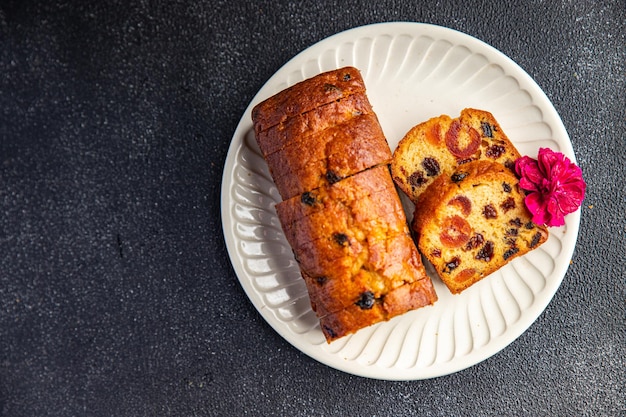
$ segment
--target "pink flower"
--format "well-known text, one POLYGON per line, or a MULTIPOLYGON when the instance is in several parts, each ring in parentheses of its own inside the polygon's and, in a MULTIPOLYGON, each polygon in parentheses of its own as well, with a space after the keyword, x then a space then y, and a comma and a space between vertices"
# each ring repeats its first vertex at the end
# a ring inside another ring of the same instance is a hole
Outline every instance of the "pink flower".
POLYGON ((577 210, 584 198, 586 188, 586 184, 582 177, 582 170, 561 153, 553 151, 547 148, 540 148, 537 160, 525 156, 518 159, 515 164, 515 169, 520 179, 519 186, 526 191, 525 204, 533 216, 532 221, 537 224, 551 226, 562 226, 564 222, 564 216, 577 210))

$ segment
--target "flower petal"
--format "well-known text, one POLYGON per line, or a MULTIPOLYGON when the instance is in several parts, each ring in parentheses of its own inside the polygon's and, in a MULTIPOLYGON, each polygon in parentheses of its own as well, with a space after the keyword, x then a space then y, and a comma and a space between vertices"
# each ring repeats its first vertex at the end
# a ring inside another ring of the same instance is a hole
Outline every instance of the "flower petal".
POLYGON ((582 176, 582 170, 563 154, 559 152, 555 152, 548 148, 540 148, 536 160, 526 156, 520 158, 516 161, 515 168, 516 172, 520 178, 519 187, 530 192, 525 198, 525 204, 533 216, 533 222, 550 226, 560 226, 564 224, 564 216, 577 210, 584 198, 586 189, 586 184, 582 176))

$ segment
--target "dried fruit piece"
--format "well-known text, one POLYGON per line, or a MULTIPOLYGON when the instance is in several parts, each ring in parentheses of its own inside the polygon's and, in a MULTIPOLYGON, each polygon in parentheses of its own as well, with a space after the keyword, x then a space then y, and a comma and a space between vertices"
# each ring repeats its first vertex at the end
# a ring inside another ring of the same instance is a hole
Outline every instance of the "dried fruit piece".
POLYGON ((504 146, 500 145, 491 145, 487 150, 485 154, 489 157, 495 159, 499 158, 502 154, 504 154, 505 150, 504 146))
POLYGON ((489 123, 485 122, 481 122, 481 128, 483 132, 483 136, 491 138, 493 138, 493 130, 495 130, 495 127, 492 131, 492 127, 489 123))
POLYGON ((518 234, 518 229, 516 228, 513 228, 506 230, 505 233, 506 236, 517 236, 518 234))
POLYGON ((424 185, 428 180, 424 177, 424 175, 423 171, 419 170, 417 170, 410 175, 408 179, 409 184, 414 187, 420 187, 424 185))
POLYGON ((430 177, 437 176, 440 172, 440 167, 436 159, 430 157, 426 157, 422 162, 422 166, 425 170, 427 175, 430 177))
POLYGON ((468 268, 459 272, 454 279, 455 281, 459 282, 463 282, 473 277, 476 273, 476 269, 474 268, 468 268))
POLYGON ((456 172, 458 173, 454 173, 451 177, 451 180, 456 183, 457 183, 463 180, 468 174, 469 173, 463 172, 456 172))
POLYGON ((441 140, 440 130, 440 126, 437 122, 430 127, 430 129, 427 129, 425 133, 425 137, 426 141, 435 146, 439 144, 441 140))
POLYGON ((309 192, 306 192, 301 195, 301 202, 306 205, 313 206, 316 202, 314 195, 309 192))
POLYGON ((328 170, 325 176, 329 184, 333 184, 341 180, 341 179, 342 178, 332 171, 328 170))
POLYGON ((459 119, 455 119, 451 124, 447 132, 445 138, 446 146, 453 155, 459 159, 464 159, 473 155, 478 149, 480 145, 480 136, 477 131, 470 126, 462 123, 459 119))
POLYGON ((346 246, 346 244, 349 244, 349 239, 347 235, 343 233, 335 233, 334 235, 333 233, 333 238, 337 244, 338 244, 341 246, 346 246))
POLYGON ((483 213, 484 217, 488 219, 492 219, 497 218, 497 212, 495 208, 492 204, 487 204, 489 205, 484 206, 482 213, 483 213))
POLYGON ((361 294, 361 295, 359 299, 355 304, 361 308, 362 309, 371 309, 374 305, 375 301, 375 297, 373 293, 370 291, 366 291, 361 294))
POLYGON ((459 195, 450 200, 448 203, 449 206, 453 206, 457 207, 461 211, 463 215, 467 216, 470 214, 472 205, 470 200, 466 197, 461 195, 459 195))
POLYGON ((505 213, 512 209, 516 207, 516 205, 515 201, 513 197, 508 197, 507 199, 500 204, 500 206, 505 213))
POLYGON ((476 259, 488 262, 493 258, 494 252, 494 243, 491 241, 487 241, 484 246, 483 246, 475 257, 475 259, 476 259))
POLYGON ((512 247, 506 251, 503 255, 504 260, 506 260, 517 253, 520 250, 516 247, 512 247))
POLYGON ((445 267, 443 271, 445 273, 449 273, 460 265, 461 261, 459 257, 453 257, 450 261, 445 264, 445 267))
POLYGON ((440 241, 444 246, 453 248, 462 246, 464 243, 468 241, 472 230, 470 224, 464 219, 457 215, 446 217, 442 227, 442 231, 440 234, 440 241))
POLYGON ((469 251, 474 249, 484 244, 484 238, 482 234, 478 233, 475 234, 475 235, 470 238, 465 247, 465 250, 469 251))
POLYGON ((529 246, 530 248, 534 248, 539 242, 541 240, 542 234, 539 232, 537 232, 533 237, 529 246))

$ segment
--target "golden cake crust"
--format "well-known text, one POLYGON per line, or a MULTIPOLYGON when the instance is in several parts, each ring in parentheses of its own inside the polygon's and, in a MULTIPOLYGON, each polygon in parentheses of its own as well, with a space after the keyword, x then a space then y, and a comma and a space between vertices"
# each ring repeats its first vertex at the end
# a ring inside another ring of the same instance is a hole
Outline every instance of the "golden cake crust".
MULTIPOLYGON (((358 92, 348 96, 328 103, 304 113, 286 119, 280 123, 265 130, 254 133, 263 156, 266 157, 295 142, 300 142, 312 135, 335 125, 345 123, 355 117, 368 114, 375 114, 365 92, 358 92)), ((259 129, 257 120, 253 119, 255 131, 259 129)))
POLYGON ((402 206, 386 166, 381 166, 359 173, 335 184, 311 192, 306 198, 297 197, 277 204, 277 212, 286 237, 293 250, 305 280, 313 308, 320 317, 337 312, 356 303, 367 293, 374 299, 380 299, 396 288, 411 282, 425 280, 430 284, 409 231, 402 206))
POLYGON ((430 280, 418 280, 395 288, 380 299, 374 299, 370 308, 365 309, 360 306, 371 302, 366 297, 357 304, 353 304, 337 312, 320 317, 320 325, 328 342, 355 332, 354 328, 362 328, 379 322, 388 320, 412 310, 433 304, 438 299, 430 280))
POLYGON ((345 257, 335 260, 335 264, 324 271, 316 271, 317 275, 312 275, 302 268, 301 271, 306 283, 312 305, 317 314, 321 316, 336 312, 358 302, 362 299, 363 295, 369 293, 373 299, 381 299, 396 288, 404 284, 427 279, 419 261, 419 255, 412 242, 410 235, 406 233, 385 239, 372 240, 360 246, 360 250, 356 257, 345 257))
POLYGON ((365 86, 360 73, 356 68, 346 67, 338 70, 325 72, 298 83, 280 92, 258 104, 252 109, 252 117, 255 122, 255 133, 257 134, 283 122, 289 118, 308 112, 324 105, 359 92, 365 92, 365 86))
POLYGON ((276 152, 266 157, 267 162, 281 197, 285 200, 308 191, 333 183, 374 166, 389 163, 391 158, 390 149, 376 116, 372 114, 356 116, 343 123, 332 126, 313 134, 305 139, 293 142, 276 152))

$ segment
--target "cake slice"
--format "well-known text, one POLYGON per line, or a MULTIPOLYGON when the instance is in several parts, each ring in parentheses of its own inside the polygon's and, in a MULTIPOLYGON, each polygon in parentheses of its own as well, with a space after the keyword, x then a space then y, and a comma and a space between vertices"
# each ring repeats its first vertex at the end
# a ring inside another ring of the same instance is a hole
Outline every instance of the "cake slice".
POLYGON ((436 301, 437 297, 430 280, 423 279, 404 284, 391 290, 382 297, 378 297, 368 292, 363 293, 356 302, 339 311, 325 315, 320 318, 321 329, 327 340, 331 341, 355 332, 354 328, 363 328, 380 322, 389 320, 394 317, 419 308, 430 305, 436 301))
MULTIPOLYGON (((306 112, 284 119, 280 123, 265 130, 256 132, 255 136, 260 149, 265 158, 291 144, 301 142, 310 136, 323 130, 336 125, 345 123, 356 116, 375 114, 365 92, 358 92, 353 94, 322 105, 306 112)), ((255 121, 255 131, 260 129, 255 121)))
POLYGON ((391 191, 394 186, 389 174, 387 166, 378 166, 354 175, 331 185, 319 188, 276 204, 275 208, 286 237, 289 242, 306 242, 326 237, 331 238, 333 233, 340 228, 347 228, 357 224, 360 229, 372 228, 375 223, 399 231, 406 230, 406 219, 397 193, 391 191))
POLYGON ((422 194, 435 179, 443 173, 452 171, 463 164, 475 160, 484 160, 498 162, 512 170, 516 159, 520 157, 519 153, 505 134, 493 115, 486 111, 468 108, 463 110, 458 118, 452 119, 446 115, 433 118, 414 127, 402 138, 393 154, 391 166, 391 174, 398 187, 416 204, 422 194))
POLYGON ((327 128, 300 140, 295 140, 278 151, 265 157, 281 197, 286 200, 292 197, 334 182, 378 165, 390 163, 391 157, 391 151, 376 116, 372 114, 367 114, 352 118, 345 122, 327 128))
POLYGON ((365 93, 365 85, 359 70, 353 67, 345 67, 337 70, 325 72, 301 82, 283 90, 255 106, 252 110, 252 117, 255 122, 254 127, 256 135, 291 118, 308 112, 324 105, 344 98, 357 93, 365 93))
POLYGON ((412 238, 401 203, 387 167, 383 165, 359 173, 347 178, 277 204, 276 210, 287 240, 294 253, 307 287, 312 307, 320 319, 325 336, 329 342, 342 335, 348 334, 368 325, 376 318, 385 320, 405 311, 402 306, 420 307, 434 303, 437 299, 430 279, 426 273, 412 238), (397 293, 395 297, 405 294, 408 298, 397 306, 388 295, 400 287, 414 285, 411 291, 397 293), (421 296, 416 295, 417 289, 424 290, 421 296))
POLYGON ((543 244, 548 238, 547 228, 534 224, 531 220, 532 216, 524 205, 524 195, 518 185, 518 179, 512 172, 501 164, 488 161, 474 161, 460 166, 454 171, 442 174, 430 185, 417 204, 411 226, 415 234, 419 250, 432 264, 439 276, 452 293, 458 293, 497 270, 516 257, 521 256, 543 244))

